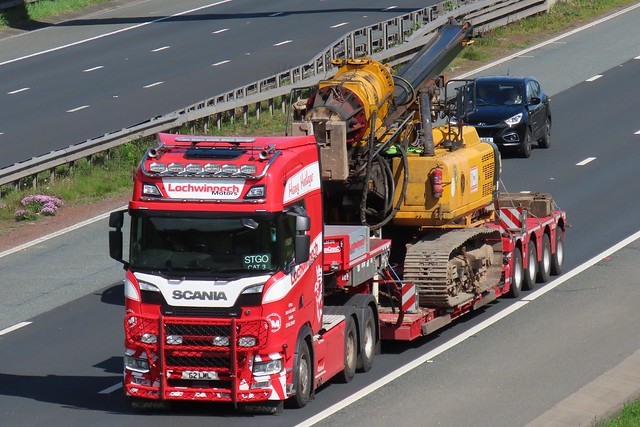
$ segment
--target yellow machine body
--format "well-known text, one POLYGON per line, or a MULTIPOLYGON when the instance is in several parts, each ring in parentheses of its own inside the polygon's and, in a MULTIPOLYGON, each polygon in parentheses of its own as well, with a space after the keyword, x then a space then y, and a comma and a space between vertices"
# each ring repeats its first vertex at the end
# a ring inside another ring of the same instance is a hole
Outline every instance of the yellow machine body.
MULTIPOLYGON (((408 179, 405 197, 393 220, 393 224, 398 225, 424 227, 460 227, 469 226, 481 215, 486 216, 486 208, 492 206, 496 188, 496 179, 499 173, 499 156, 493 145, 481 142, 474 128, 465 126, 461 128, 442 126, 433 128, 435 156, 408 155, 408 179), (454 134, 459 140, 458 132, 462 128, 464 147, 451 151, 442 147, 454 134), (434 197, 432 176, 435 169, 440 169, 442 173, 442 191, 440 197, 434 197)), ((400 158, 395 158, 392 167, 397 190, 403 186, 403 164, 400 158)), ((400 196, 398 191, 393 202, 396 204, 400 196)))

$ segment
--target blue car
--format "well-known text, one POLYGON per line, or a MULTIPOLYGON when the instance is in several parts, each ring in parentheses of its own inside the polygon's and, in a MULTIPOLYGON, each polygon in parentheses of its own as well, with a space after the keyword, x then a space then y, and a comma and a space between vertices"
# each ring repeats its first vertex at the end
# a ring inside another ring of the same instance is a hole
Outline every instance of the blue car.
POLYGON ((550 136, 552 121, 550 105, 550 98, 543 90, 538 81, 531 77, 493 76, 475 78, 475 99, 474 106, 465 113, 464 122, 476 128, 481 140, 495 143, 501 151, 507 150, 514 150, 520 157, 529 158, 533 142, 537 142, 539 148, 549 148, 551 140, 550 136))

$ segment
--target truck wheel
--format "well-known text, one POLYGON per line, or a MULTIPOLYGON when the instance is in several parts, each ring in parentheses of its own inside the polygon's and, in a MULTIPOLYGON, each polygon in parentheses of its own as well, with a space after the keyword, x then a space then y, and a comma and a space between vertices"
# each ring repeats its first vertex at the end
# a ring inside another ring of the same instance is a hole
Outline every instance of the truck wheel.
POLYGON ((375 320, 371 305, 365 310, 363 327, 361 331, 364 341, 359 353, 357 367, 362 372, 368 372, 372 366, 375 353, 376 343, 376 330, 374 322, 375 320))
POLYGON ((521 252, 519 248, 515 248, 512 253, 511 285, 509 291, 507 295, 512 298, 517 298, 520 294, 522 287, 524 272, 523 273, 522 257, 521 252))
POLYGON ((551 139, 551 134, 550 136, 551 128, 551 117, 549 116, 548 115, 545 121, 544 134, 542 138, 538 141, 538 147, 541 148, 545 148, 545 149, 550 147, 551 139))
POLYGON ((537 281, 540 283, 544 283, 549 279, 551 267, 551 246, 549 236, 545 233, 542 238, 542 251, 541 258, 538 264, 538 268, 537 281))
POLYGON ((518 147, 518 152, 519 156, 525 158, 529 158, 531 153, 532 147, 532 145, 531 138, 532 140, 531 131, 527 128, 525 132, 525 135, 523 140, 518 147))
POLYGON ((310 399, 312 388, 312 383, 313 379, 312 374, 312 365, 309 348, 307 342, 303 341, 299 350, 298 358, 298 362, 296 367, 295 384, 294 383, 296 394, 291 399, 291 405, 295 408, 301 408, 305 406, 310 399))
POLYGON ((531 290, 534 288, 536 280, 538 263, 537 259, 537 255, 535 243, 531 239, 528 244, 527 253, 527 267, 525 270, 522 286, 522 290, 531 290))
POLYGON ((551 258, 551 275, 560 275, 562 272, 562 268, 564 257, 564 239, 562 229, 556 227, 555 238, 555 245, 556 249, 551 258))
POLYGON ((344 351, 344 370, 338 374, 337 378, 339 382, 347 383, 351 381, 355 375, 357 360, 357 333, 354 320, 350 315, 346 320, 344 351))

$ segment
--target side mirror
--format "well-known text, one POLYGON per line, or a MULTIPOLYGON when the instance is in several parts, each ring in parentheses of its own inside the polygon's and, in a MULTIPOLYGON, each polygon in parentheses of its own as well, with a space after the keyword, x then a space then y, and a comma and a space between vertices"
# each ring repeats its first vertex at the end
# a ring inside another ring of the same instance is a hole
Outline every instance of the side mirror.
POLYGON ((530 100, 529 104, 532 105, 537 105, 541 103, 541 99, 538 97, 532 97, 530 100))
POLYGON ((310 241, 310 236, 305 234, 295 235, 295 263, 300 264, 309 261, 310 241))
POLYGON ((310 230, 310 218, 307 216, 303 215, 299 215, 297 216, 296 217, 296 231, 299 232, 305 232, 310 230))
POLYGON ((126 265, 126 263, 123 259, 123 237, 122 228, 124 224, 124 211, 115 211, 110 214, 109 219, 109 228, 115 228, 115 230, 109 230, 109 253, 111 258, 126 265))
POLYGON ((109 249, 110 257, 119 262, 124 263, 123 256, 123 234, 121 230, 110 230, 109 233, 109 249))
POLYGON ((111 213, 109 217, 109 227, 111 228, 115 228, 119 229, 123 227, 124 221, 124 211, 116 211, 111 213))

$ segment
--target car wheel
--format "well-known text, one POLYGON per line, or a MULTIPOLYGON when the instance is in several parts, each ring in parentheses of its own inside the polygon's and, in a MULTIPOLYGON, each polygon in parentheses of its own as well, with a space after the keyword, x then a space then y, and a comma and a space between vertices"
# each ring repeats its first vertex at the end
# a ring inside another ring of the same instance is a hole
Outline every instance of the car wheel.
POLYGON ((529 128, 527 128, 525 132, 525 135, 523 141, 521 141, 520 145, 518 148, 518 152, 519 156, 525 158, 529 158, 531 153, 532 147, 531 136, 531 132, 529 128))
POLYGON ((551 118, 552 117, 548 116, 545 121, 544 135, 543 136, 538 142, 538 146, 541 148, 549 148, 551 141, 551 134, 550 136, 551 128, 551 118))

